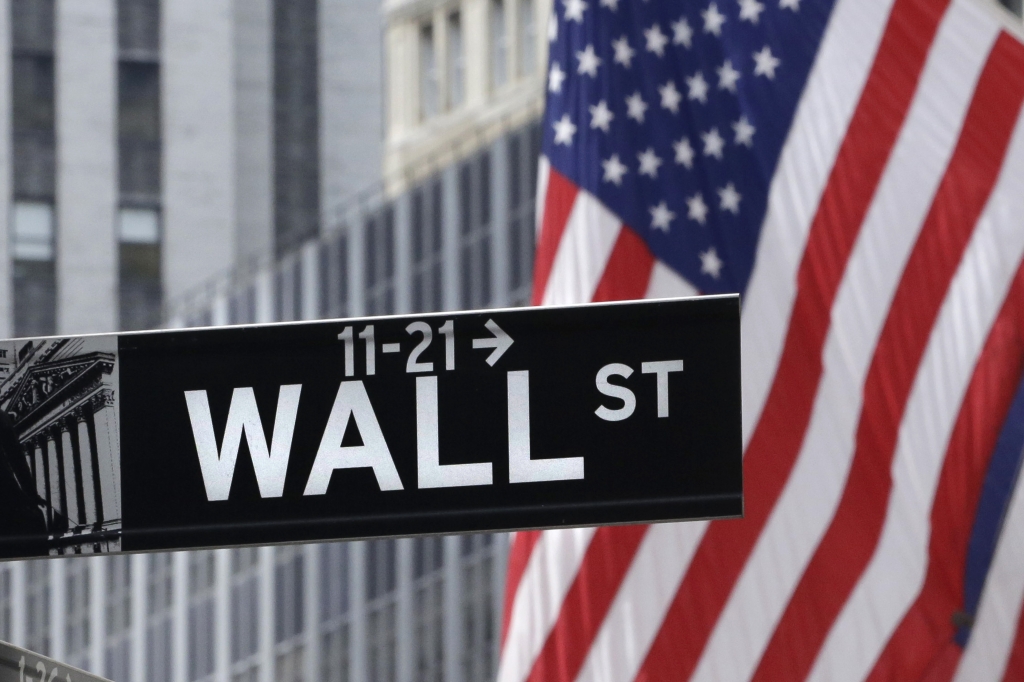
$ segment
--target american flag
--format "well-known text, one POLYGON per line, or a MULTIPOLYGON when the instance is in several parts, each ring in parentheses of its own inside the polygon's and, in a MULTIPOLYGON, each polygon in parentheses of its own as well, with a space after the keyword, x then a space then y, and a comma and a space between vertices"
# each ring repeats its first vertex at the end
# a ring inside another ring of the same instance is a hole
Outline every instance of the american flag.
POLYGON ((1016 484, 1024 440, 1024 131, 1024 45, 1007 14, 979 0, 553 0, 533 302, 542 304, 734 291, 742 292, 745 516, 742 520, 518 533, 510 560, 499 682, 823 679, 1024 680, 1024 484, 1016 484))

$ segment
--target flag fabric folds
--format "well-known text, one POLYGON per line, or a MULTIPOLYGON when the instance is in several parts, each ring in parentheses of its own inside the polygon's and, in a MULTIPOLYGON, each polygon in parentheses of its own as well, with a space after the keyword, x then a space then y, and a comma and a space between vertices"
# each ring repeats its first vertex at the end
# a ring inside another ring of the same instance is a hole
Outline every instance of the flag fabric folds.
POLYGON ((655 680, 1024 680, 1024 483, 1018 482, 1024 438, 1024 43, 1007 14, 981 0, 555 0, 548 34, 550 55, 539 188, 534 303, 544 304, 741 291, 745 512, 743 520, 517 533, 510 554, 499 682, 655 682, 655 680))

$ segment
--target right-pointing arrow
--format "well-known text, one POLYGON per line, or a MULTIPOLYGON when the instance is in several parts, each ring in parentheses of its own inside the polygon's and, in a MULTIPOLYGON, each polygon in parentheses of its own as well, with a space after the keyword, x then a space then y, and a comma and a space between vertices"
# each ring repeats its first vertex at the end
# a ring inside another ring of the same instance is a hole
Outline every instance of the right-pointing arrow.
POLYGON ((486 361, 492 368, 505 352, 510 348, 513 343, 513 339, 491 319, 488 319, 484 326, 493 334, 493 338, 473 339, 473 349, 488 348, 494 349, 486 359, 486 361))

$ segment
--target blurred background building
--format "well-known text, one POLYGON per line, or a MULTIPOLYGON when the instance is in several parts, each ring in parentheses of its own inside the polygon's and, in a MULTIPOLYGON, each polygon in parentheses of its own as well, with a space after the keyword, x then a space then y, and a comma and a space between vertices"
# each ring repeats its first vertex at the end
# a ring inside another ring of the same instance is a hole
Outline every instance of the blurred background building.
MULTIPOLYGON (((68 334, 154 327, 258 322, 523 304, 528 301, 533 245, 535 187, 544 81, 548 4, 542 0, 214 0, 0 0, 0 130, 0 189, 0 219, 10 236, 0 247, 0 306, 0 335, 68 334)), ((0 566, 0 637, 118 681, 485 680, 496 670, 507 543, 504 535, 476 535, 8 563, 0 566)))

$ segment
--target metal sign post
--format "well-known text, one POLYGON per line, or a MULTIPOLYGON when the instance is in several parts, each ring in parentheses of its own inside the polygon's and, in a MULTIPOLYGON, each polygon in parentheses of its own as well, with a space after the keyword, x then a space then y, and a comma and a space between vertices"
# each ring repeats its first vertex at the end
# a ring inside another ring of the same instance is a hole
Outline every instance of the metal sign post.
POLYGON ((388 536, 732 517, 742 515, 739 302, 737 295, 705 298, 434 314, 0 342, 0 353, 8 362, 0 388, 0 554, 6 558, 77 553, 160 550, 388 536))
POLYGON ((106 679, 85 672, 19 647, 0 641, 0 682, 110 682, 106 679))

